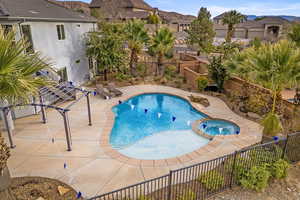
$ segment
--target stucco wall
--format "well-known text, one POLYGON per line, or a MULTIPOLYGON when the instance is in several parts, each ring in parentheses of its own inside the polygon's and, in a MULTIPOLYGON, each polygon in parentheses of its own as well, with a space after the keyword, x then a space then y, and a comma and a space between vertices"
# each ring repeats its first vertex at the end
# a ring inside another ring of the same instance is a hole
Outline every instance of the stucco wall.
POLYGON ((94 24, 88 23, 66 23, 44 22, 29 22, 23 24, 29 24, 31 28, 33 43, 35 51, 40 51, 42 55, 47 57, 51 59, 56 69, 60 69, 67 66, 67 72, 69 81, 73 82, 77 85, 81 84, 88 79, 89 72, 88 69, 88 60, 85 54, 85 34, 91 30, 93 30, 94 24), (66 40, 58 40, 56 25, 60 25, 58 24, 64 24, 65 29, 66 40))
MULTIPOLYGON (((50 61, 55 69, 67 68, 68 80, 74 82, 74 84, 79 85, 88 79, 89 74, 88 63, 88 59, 85 54, 85 37, 86 33, 94 29, 96 25, 92 23, 76 23, 42 22, 25 22, 20 25, 30 25, 33 43, 34 48, 35 52, 39 51, 42 57, 50 58, 50 61), (58 40, 57 30, 56 25, 60 25, 64 25, 65 31, 66 40, 58 40)), ((14 23, 14 27, 17 33, 17 39, 20 38, 20 29, 18 25, 14 23)), ((3 21, 2 20, 1 24, 10 24, 3 21)))

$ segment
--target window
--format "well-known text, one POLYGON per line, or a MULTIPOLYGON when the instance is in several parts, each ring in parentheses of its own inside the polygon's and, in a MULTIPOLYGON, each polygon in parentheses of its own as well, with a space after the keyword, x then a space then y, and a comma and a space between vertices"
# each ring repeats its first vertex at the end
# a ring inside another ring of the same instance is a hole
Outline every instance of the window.
POLYGON ((23 38, 27 41, 28 45, 25 51, 26 51, 27 54, 31 54, 34 53, 33 41, 32 40, 31 29, 30 25, 21 25, 21 29, 23 36, 23 38))
POLYGON ((68 81, 67 70, 67 68, 65 67, 57 71, 57 73, 60 77, 60 79, 61 77, 60 82, 64 82, 68 81))
POLYGON ((58 40, 65 40, 66 36, 65 38, 65 32, 64 25, 57 25, 57 28, 58 40))

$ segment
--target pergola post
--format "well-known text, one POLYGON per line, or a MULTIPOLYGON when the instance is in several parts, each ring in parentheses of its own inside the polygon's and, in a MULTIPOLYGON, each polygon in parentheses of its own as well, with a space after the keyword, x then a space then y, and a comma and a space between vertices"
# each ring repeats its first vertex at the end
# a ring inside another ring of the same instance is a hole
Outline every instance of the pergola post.
POLYGON ((67 111, 65 111, 61 112, 61 113, 63 117, 65 130, 65 131, 67 143, 67 149, 68 151, 72 151, 71 144, 71 139, 70 135, 71 137, 69 122, 68 115, 67 111))
POLYGON ((10 111, 11 110, 7 107, 6 107, 1 111, 3 111, 3 115, 6 128, 8 135, 10 146, 10 148, 14 148, 16 147, 13 142, 12 137, 12 132, 9 125, 8 118, 7 118, 10 111))
POLYGON ((36 97, 33 96, 33 100, 32 98, 34 106, 34 113, 35 115, 38 114, 37 110, 36 101, 36 97))
POLYGON ((89 92, 86 96, 87 98, 87 102, 88 112, 89 126, 92 126, 91 112, 90 101, 90 96, 89 98, 90 93, 89 92))
POLYGON ((43 105, 44 105, 44 100, 42 96, 40 95, 39 99, 40 97, 41 110, 42 117, 42 121, 45 125, 47 122, 47 120, 45 108, 43 105))

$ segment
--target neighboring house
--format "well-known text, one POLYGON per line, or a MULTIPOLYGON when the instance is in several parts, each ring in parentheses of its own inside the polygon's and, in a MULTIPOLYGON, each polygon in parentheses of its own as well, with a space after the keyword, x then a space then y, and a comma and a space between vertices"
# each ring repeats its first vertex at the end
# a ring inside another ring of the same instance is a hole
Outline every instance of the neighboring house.
MULTIPOLYGON (((239 40, 237 39, 244 40, 252 40, 255 38, 268 41, 276 41, 283 36, 286 29, 287 29, 291 22, 281 17, 272 16, 268 16, 266 17, 258 18, 254 20, 246 20, 242 23, 236 25, 235 28, 234 39, 239 40)), ((227 25, 223 25, 222 20, 222 18, 224 14, 223 14, 214 18, 214 26, 216 33, 216 37, 219 38, 225 38, 228 30, 227 25)))
POLYGON ((27 49, 26 53, 31 54, 29 53, 40 51, 41 55, 50 59, 53 64, 53 68, 61 75, 61 81, 71 81, 78 86, 89 79, 89 61, 85 53, 85 36, 89 31, 93 31, 96 27, 96 20, 93 18, 81 13, 70 10, 46 0, 0 0, 0 26, 8 31, 12 29, 16 31, 16 40, 22 37, 27 39, 30 44, 27 49))
POLYGON ((176 32, 181 31, 188 29, 191 23, 196 17, 189 15, 184 15, 174 12, 168 12, 157 9, 152 7, 148 4, 142 0, 92 0, 91 5, 90 3, 91 12, 99 16, 108 21, 117 22, 121 22, 133 19, 147 20, 147 19, 150 14, 157 13, 162 20, 164 24, 170 25, 170 29, 176 32))

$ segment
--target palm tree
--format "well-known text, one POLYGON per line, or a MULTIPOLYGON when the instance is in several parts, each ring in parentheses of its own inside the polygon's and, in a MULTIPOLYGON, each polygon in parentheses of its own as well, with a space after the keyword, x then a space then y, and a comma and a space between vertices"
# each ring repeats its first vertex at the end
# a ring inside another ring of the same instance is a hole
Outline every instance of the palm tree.
POLYGON ((227 35, 226 38, 226 42, 229 43, 230 43, 232 38, 235 31, 235 30, 234 26, 239 23, 241 23, 245 20, 245 16, 235 10, 233 10, 225 13, 222 20, 223 24, 224 25, 228 25, 227 35))
POLYGON ((300 47, 300 24, 294 24, 291 28, 289 34, 288 32, 288 37, 291 41, 295 42, 298 47, 300 47))
POLYGON ((156 57, 157 59, 157 64, 156 75, 160 75, 163 76, 164 74, 163 58, 171 58, 172 56, 172 51, 174 46, 175 38, 172 33, 168 28, 162 28, 158 30, 157 30, 155 34, 152 37, 151 44, 149 48, 149 54, 156 57))
POLYGON ((259 48, 252 47, 247 49, 240 53, 232 60, 236 60, 227 66, 232 66, 233 72, 242 73, 247 75, 248 79, 258 83, 272 90, 273 101, 272 105, 271 112, 267 114, 262 123, 264 127, 264 134, 272 136, 276 135, 283 130, 281 124, 279 117, 276 113, 276 104, 280 93, 285 86, 290 85, 297 85, 300 80, 300 50, 295 47, 295 44, 286 40, 283 40, 279 42, 274 44, 262 44, 259 48))
POLYGON ((141 52, 148 42, 149 41, 149 37, 142 21, 138 20, 133 20, 128 22, 125 26, 125 35, 128 46, 131 52, 130 55, 130 66, 131 74, 134 76, 138 75, 137 74, 137 69, 138 57, 141 52))
MULTIPOLYGON (((0 28, 0 101, 7 101, 11 104, 28 101, 31 95, 36 95, 40 87, 51 83, 40 77, 34 76, 37 72, 50 66, 47 60, 41 59, 39 53, 34 53, 28 56, 24 53, 28 44, 27 42, 23 40, 15 41, 15 32, 10 32, 6 33, 0 28)), ((9 187, 10 185, 10 178, 9 171, 7 167, 7 161, 10 155, 9 150, 0 134, 0 176, 1 184, 0 199, 5 199, 10 200, 15 199, 12 194, 9 187)))

